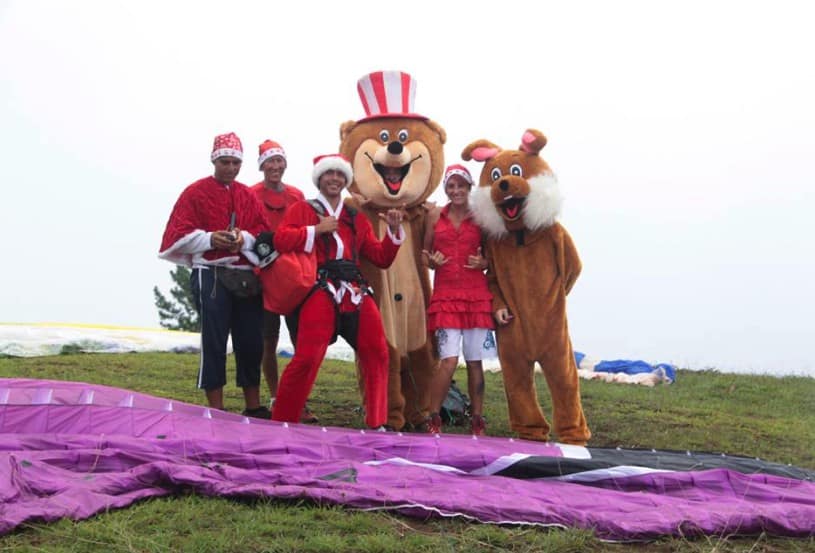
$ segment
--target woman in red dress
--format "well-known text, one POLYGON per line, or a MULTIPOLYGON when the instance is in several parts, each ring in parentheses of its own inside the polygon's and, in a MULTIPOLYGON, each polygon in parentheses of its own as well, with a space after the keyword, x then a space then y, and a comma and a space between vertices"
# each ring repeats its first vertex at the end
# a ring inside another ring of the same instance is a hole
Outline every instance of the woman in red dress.
POLYGON ((429 267, 435 271, 433 292, 428 309, 428 330, 435 332, 439 347, 440 369, 431 384, 431 414, 427 422, 428 432, 437 433, 441 430, 440 409, 449 389, 459 356, 463 352, 468 374, 468 392, 471 399, 471 429, 473 434, 482 435, 485 431, 483 412, 484 382, 482 359, 495 357, 496 348, 492 330, 494 326, 490 294, 484 272, 488 263, 482 255, 482 241, 480 229, 473 220, 469 207, 469 195, 474 181, 467 169, 460 165, 451 165, 445 171, 443 184, 449 203, 431 214, 424 239, 424 256, 429 267))

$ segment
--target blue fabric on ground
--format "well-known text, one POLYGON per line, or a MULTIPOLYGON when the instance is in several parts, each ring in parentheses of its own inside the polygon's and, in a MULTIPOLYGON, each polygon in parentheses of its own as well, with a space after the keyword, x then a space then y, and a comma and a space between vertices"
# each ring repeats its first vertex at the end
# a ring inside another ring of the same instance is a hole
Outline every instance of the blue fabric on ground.
MULTIPOLYGON (((664 363, 653 365, 641 360, 604 360, 598 362, 594 367, 594 371, 601 372, 633 374, 661 372, 672 382, 674 382, 676 377, 676 370, 674 366, 664 363)), ((585 358, 585 354, 579 352, 575 352, 576 364, 580 365, 581 361, 585 358)))

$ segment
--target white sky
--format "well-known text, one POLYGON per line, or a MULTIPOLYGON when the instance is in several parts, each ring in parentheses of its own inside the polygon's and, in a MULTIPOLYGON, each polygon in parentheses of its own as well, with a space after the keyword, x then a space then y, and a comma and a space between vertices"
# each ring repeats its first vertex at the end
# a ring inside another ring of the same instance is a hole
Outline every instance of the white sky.
POLYGON ((374 69, 409 71, 418 81, 415 110, 439 122, 448 132, 447 163, 458 162, 462 147, 478 137, 516 148, 526 127, 541 129, 550 139, 542 153, 558 175, 567 200, 562 221, 573 236, 585 268, 568 301, 574 348, 603 359, 631 358, 726 370, 815 374, 813 345, 815 200, 815 36, 806 2, 482 2, 227 2, 0 0, 0 155, 4 176, 0 218, 4 239, 0 277, 0 322, 58 321, 157 327, 152 286, 169 289, 171 265, 156 258, 163 228, 174 201, 187 184, 212 172, 208 157, 214 134, 235 130, 248 153, 239 180, 250 185, 261 178, 254 161, 257 144, 267 137, 283 143, 290 161, 285 180, 312 195, 311 157, 338 149, 340 123, 363 116, 355 80, 374 69))

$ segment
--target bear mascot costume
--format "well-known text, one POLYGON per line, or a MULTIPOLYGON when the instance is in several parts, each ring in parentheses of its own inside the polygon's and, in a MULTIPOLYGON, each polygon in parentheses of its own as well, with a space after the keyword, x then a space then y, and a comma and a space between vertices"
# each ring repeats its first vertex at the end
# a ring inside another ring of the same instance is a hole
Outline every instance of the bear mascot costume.
POLYGON ((357 88, 366 116, 358 121, 347 121, 340 126, 340 153, 352 162, 354 179, 349 188, 352 194, 351 205, 370 220, 379 239, 384 235, 385 225, 379 215, 391 208, 405 208, 406 214, 403 223, 407 235, 390 269, 382 270, 366 262, 361 263, 362 272, 371 287, 382 316, 389 352, 388 425, 395 429, 421 428, 429 413, 429 385, 439 363, 426 327, 426 310, 431 294, 429 273, 422 260, 421 251, 428 210, 425 202, 438 185, 444 167, 443 148, 446 138, 445 130, 432 120, 413 112, 416 82, 409 74, 397 71, 377 71, 359 79, 357 88))
POLYGON ((489 263, 487 275, 497 322, 496 338, 506 393, 511 428, 523 438, 548 441, 550 428, 538 402, 534 378, 534 362, 540 363, 551 396, 554 431, 559 442, 584 446, 591 436, 581 405, 578 374, 569 334, 566 313, 566 297, 581 271, 581 263, 571 238, 563 226, 556 222, 562 202, 557 181, 549 166, 538 154, 548 141, 540 131, 530 129, 524 133, 519 150, 504 150, 485 139, 474 141, 462 151, 462 159, 484 162, 478 187, 474 189, 471 204, 475 219, 487 235, 485 254, 489 263))

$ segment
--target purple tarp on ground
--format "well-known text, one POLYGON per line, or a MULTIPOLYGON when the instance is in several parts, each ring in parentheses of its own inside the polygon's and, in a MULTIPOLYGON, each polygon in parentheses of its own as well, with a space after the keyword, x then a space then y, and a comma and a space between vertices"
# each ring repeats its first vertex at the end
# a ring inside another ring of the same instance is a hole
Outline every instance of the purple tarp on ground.
POLYGON ((725 468, 697 471, 658 471, 634 467, 614 467, 590 477, 524 480, 495 475, 517 461, 537 457, 586 459, 592 450, 503 438, 409 435, 272 423, 119 389, 80 383, 0 378, 0 533, 6 533, 28 520, 82 519, 107 509, 125 506, 142 498, 172 494, 191 489, 203 495, 302 498, 361 509, 389 509, 413 516, 462 516, 485 522, 532 524, 594 529, 599 538, 613 540, 649 539, 667 535, 721 535, 766 533, 784 536, 815 536, 815 482, 760 473, 746 474, 725 468))

